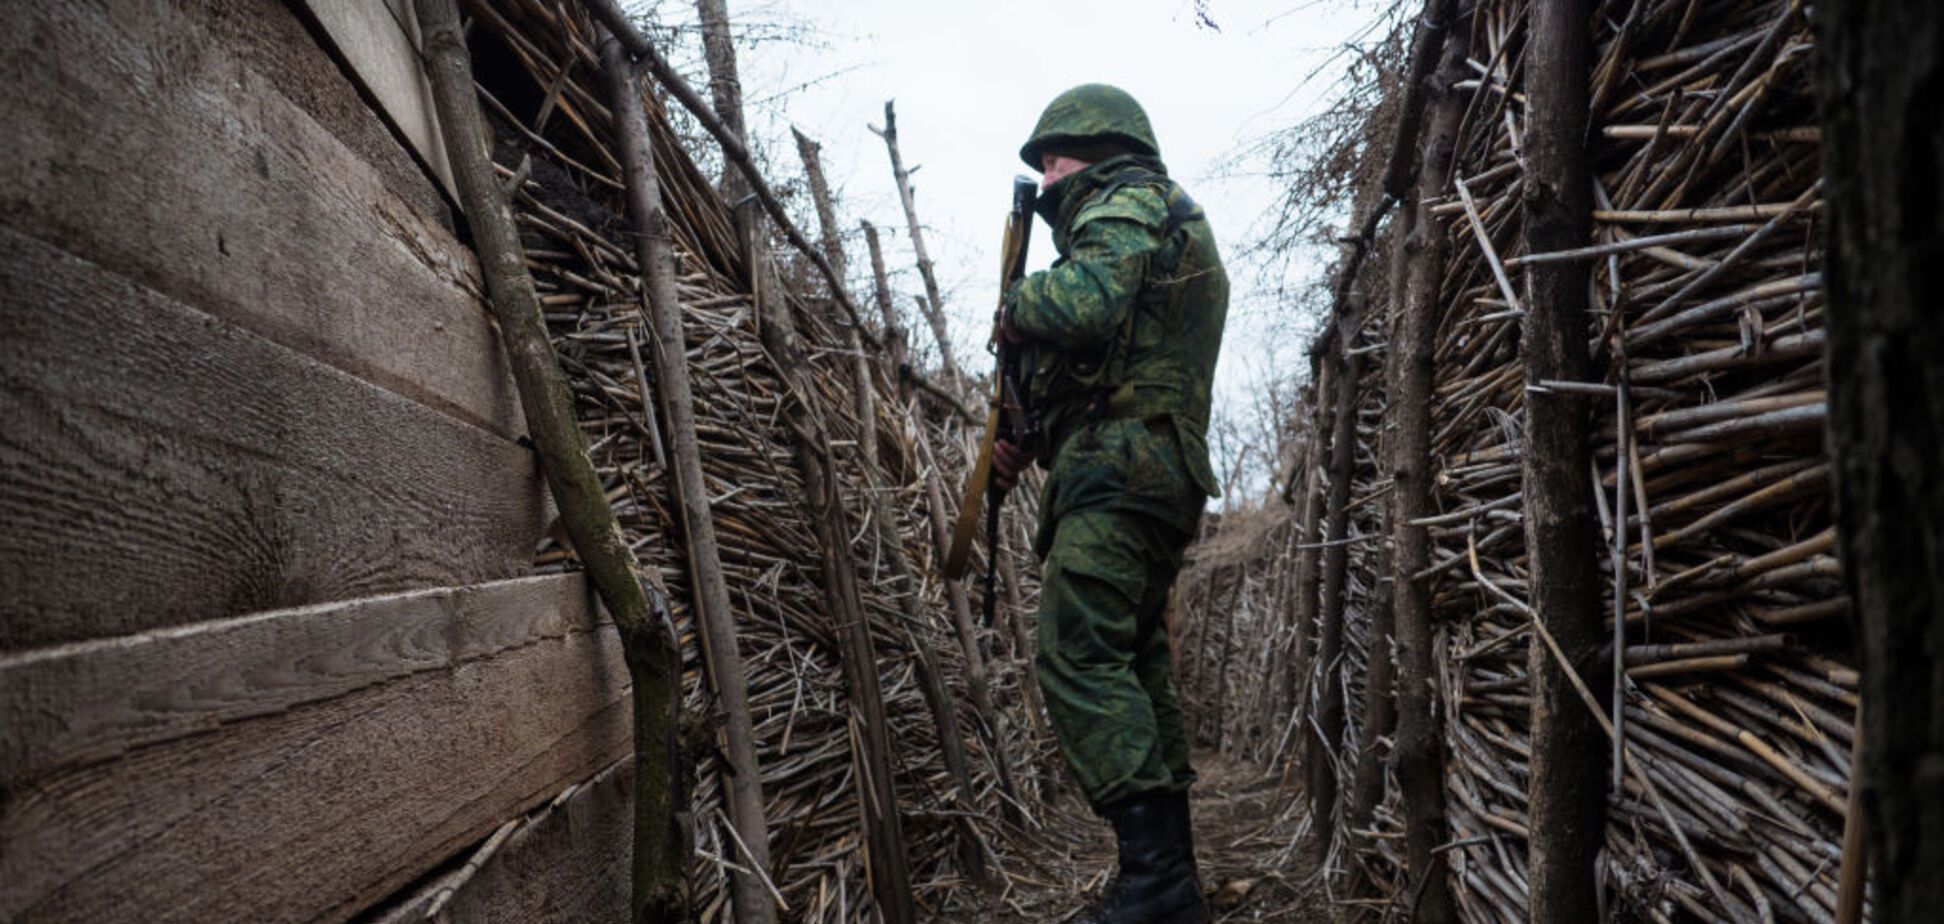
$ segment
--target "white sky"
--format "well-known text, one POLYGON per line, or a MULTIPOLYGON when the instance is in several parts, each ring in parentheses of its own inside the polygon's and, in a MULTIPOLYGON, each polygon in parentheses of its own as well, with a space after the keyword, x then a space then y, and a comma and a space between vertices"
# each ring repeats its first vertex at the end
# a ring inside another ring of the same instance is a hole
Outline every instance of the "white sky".
MULTIPOLYGON (((1240 147, 1315 112, 1345 63, 1338 49, 1361 34, 1375 14, 1371 0, 1207 0, 1206 9, 1221 31, 1200 26, 1190 0, 947 0, 730 0, 751 137, 780 173, 797 173, 792 124, 822 144, 825 169, 839 196, 840 221, 850 230, 864 217, 881 227, 895 292, 921 346, 930 337, 915 315, 914 295, 922 294, 883 142, 865 126, 881 123, 884 100, 896 98, 901 154, 915 173, 916 204, 939 279, 959 361, 976 375, 990 366, 984 347, 997 294, 997 250, 1012 175, 1028 172, 1016 153, 1047 101, 1071 85, 1095 81, 1116 84, 1137 97, 1148 113, 1171 173, 1207 211, 1228 262, 1234 288, 1216 395, 1216 414, 1252 415, 1251 399, 1268 377, 1298 370, 1304 345, 1291 335, 1290 310, 1257 285, 1258 269, 1236 259, 1276 197, 1261 163, 1227 166, 1240 147), (779 38, 792 25, 798 36, 779 38)), ((846 238, 857 293, 869 293, 867 253, 854 229, 846 238)), ((694 21, 687 0, 660 0, 656 14, 664 24, 694 21)), ((1043 222, 1036 222, 1030 268, 1043 267, 1055 255, 1043 222)), ((675 56, 699 69, 699 48, 681 48, 675 56)), ((700 45, 690 30, 682 44, 700 45)), ((1320 272, 1313 261, 1298 272, 1320 272)))

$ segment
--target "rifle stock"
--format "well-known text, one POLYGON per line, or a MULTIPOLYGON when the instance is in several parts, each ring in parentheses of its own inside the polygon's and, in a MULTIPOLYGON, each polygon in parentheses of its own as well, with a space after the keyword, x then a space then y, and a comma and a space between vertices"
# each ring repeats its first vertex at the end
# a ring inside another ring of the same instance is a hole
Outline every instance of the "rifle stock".
POLYGON ((1035 435, 1036 423, 1018 391, 1019 363, 1018 350, 1000 335, 1005 294, 1024 273, 1037 185, 1028 177, 1018 176, 1013 179, 1012 200, 1002 243, 1002 276, 999 305, 995 312, 990 344, 997 361, 987 420, 973 467, 967 478, 943 567, 946 578, 958 581, 966 572, 982 506, 987 503, 993 504, 993 520, 1003 496, 992 487, 993 448, 1000 437, 1023 447, 1035 435))

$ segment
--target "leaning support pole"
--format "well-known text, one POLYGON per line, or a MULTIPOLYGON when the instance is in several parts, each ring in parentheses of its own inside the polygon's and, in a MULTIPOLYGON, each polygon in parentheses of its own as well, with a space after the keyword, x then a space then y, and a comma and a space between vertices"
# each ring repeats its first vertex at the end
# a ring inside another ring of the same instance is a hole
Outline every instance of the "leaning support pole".
POLYGON ((567 387, 543 321, 539 303, 510 210, 486 154, 486 135, 475 95, 470 62, 453 0, 418 0, 417 13, 425 41, 426 65, 452 168, 531 437, 568 536, 618 630, 630 674, 635 722, 635 808, 630 919, 638 924, 686 920, 682 886, 688 857, 675 822, 676 762, 673 731, 679 703, 680 656, 668 621, 665 600, 644 578, 613 515, 586 451, 567 387))
MULTIPOLYGON (((1599 657, 1604 633, 1596 558, 1598 540, 1589 470, 1588 410, 1581 398, 1531 387, 1544 380, 1584 381, 1588 368, 1588 263, 1564 261, 1528 266, 1525 316, 1521 344, 1526 388, 1522 456, 1525 534, 1531 606, 1578 675, 1603 678, 1599 657)), ((1607 797, 1607 743, 1597 721, 1577 698, 1566 673, 1536 637, 1530 643, 1531 710, 1530 845, 1531 921, 1596 921, 1596 856, 1604 841, 1607 797)), ((1531 5, 1525 82, 1529 101, 1526 174, 1523 193, 1527 245, 1533 253, 1586 247, 1591 235, 1591 184, 1586 146, 1591 0, 1553 0, 1531 5)))
POLYGON ((738 649, 733 611, 721 565, 696 432, 680 307, 675 292, 672 247, 640 94, 620 44, 610 36, 602 42, 603 69, 620 144, 630 220, 636 230, 637 261, 642 270, 655 357, 653 363, 670 438, 668 447, 687 547, 693 601, 711 676, 725 716, 722 747, 728 761, 723 786, 728 798, 731 822, 743 848, 737 865, 747 871, 732 873, 737 920, 745 924, 767 924, 776 918, 765 877, 769 864, 767 825, 744 666, 738 649))
POLYGON ((1447 187, 1465 100, 1454 85, 1466 76, 1471 16, 1468 8, 1449 32, 1430 85, 1416 191, 1392 236, 1405 272, 1396 289, 1389 346, 1393 377, 1388 405, 1394 423, 1388 465, 1393 482, 1392 524, 1394 539, 1392 570, 1396 660, 1396 732, 1391 760, 1403 805, 1406 840, 1406 895, 1415 896, 1415 908, 1404 908, 1406 917, 1421 924, 1448 924, 1456 919, 1443 853, 1437 849, 1449 839, 1445 804, 1443 715, 1436 664, 1428 579, 1415 578, 1431 563, 1428 527, 1417 522, 1435 513, 1432 496, 1431 418, 1440 291, 1448 250, 1448 238, 1430 203, 1447 187))

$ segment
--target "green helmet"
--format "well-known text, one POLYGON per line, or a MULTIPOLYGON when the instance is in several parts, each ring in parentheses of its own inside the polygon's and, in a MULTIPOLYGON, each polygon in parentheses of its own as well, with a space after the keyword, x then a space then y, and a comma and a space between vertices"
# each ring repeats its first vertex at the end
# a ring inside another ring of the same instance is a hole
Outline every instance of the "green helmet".
POLYGON ((1131 153, 1159 156, 1159 151, 1146 114, 1140 105, 1126 92, 1110 85, 1094 83, 1077 86, 1060 94, 1044 110, 1033 132, 1020 151, 1021 158, 1034 170, 1041 169, 1041 154, 1048 149, 1069 145, 1110 144, 1128 148, 1131 153))

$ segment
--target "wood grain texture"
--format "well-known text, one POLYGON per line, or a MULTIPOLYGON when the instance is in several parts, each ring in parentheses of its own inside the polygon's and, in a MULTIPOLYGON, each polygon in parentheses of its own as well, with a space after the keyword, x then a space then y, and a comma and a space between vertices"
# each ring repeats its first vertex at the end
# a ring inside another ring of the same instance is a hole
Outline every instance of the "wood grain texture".
POLYGON ((337 0, 304 0, 304 6, 326 33, 359 81, 451 196, 458 198, 428 84, 418 58, 419 37, 415 17, 410 0, 383 0, 377 3, 350 4, 337 0))
POLYGON ((526 573, 548 508, 531 453, 509 441, 401 398, 0 225, 0 403, 0 513, 9 527, 0 533, 0 650, 107 636, 263 610, 424 587, 465 584, 526 573))
POLYGON ((580 575, 550 575, 467 587, 435 589, 263 613, 0 656, 0 785, 18 786, 65 767, 97 762, 144 746, 211 731, 245 719, 275 713, 429 671, 449 671, 457 665, 584 629, 589 607, 580 575))
POLYGON ((453 858, 455 870, 430 881, 368 919, 368 924, 421 924, 443 892, 451 893, 442 908, 447 924, 566 924, 627 920, 634 763, 625 759, 578 785, 565 799, 530 815, 468 878, 460 870, 476 848, 470 848, 453 858))
POLYGON ((210 12, 139 0, 29 0, 11 5, 0 38, 0 117, 9 128, 0 142, 0 213, 38 236, 203 311, 219 316, 418 402, 505 436, 519 433, 520 418, 503 357, 478 299, 477 264, 452 234, 392 190, 378 170, 280 92, 277 83, 231 53, 218 28, 199 21, 210 12))
MULTIPOLYGON (((507 582, 455 592, 444 618, 427 618, 388 656, 380 645, 353 652, 291 650, 278 666, 251 673, 244 658, 227 672, 268 700, 290 697, 281 687, 296 675, 298 688, 319 691, 322 673, 343 676, 348 692, 159 743, 7 790, 0 806, 0 919, 17 922, 120 921, 339 922, 404 887, 498 826, 629 754, 630 712, 626 670, 612 625, 595 623, 585 594, 565 592, 579 577, 507 582), (486 647, 496 651, 421 670, 422 651, 443 647, 455 653, 486 647), (410 666, 396 675, 380 665, 396 661, 410 666)), ((268 622, 359 622, 342 607, 288 612, 268 622)), ((191 642, 169 635, 136 643, 177 649, 191 642)), ((260 626, 230 628, 269 643, 260 626)))

